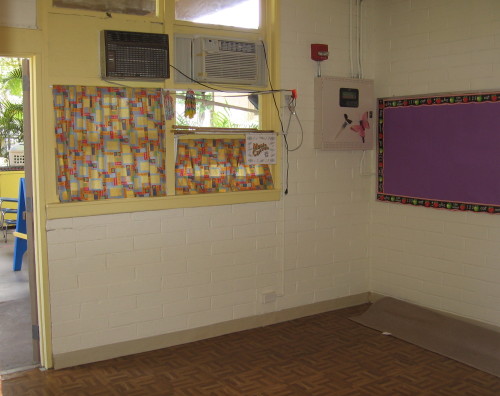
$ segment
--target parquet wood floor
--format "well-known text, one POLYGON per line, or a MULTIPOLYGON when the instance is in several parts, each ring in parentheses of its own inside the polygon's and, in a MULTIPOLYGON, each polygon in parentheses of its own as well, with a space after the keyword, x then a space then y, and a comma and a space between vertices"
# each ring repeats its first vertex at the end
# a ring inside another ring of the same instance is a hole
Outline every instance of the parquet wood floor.
POLYGON ((1 381, 1 395, 6 396, 143 396, 170 395, 181 396, 226 395, 279 396, 334 395, 345 396, 442 395, 465 396, 500 396, 500 378, 488 374, 394 338, 382 335, 378 332, 350 321, 348 317, 362 312, 369 306, 363 305, 215 338, 141 354, 55 371, 31 370, 1 381))

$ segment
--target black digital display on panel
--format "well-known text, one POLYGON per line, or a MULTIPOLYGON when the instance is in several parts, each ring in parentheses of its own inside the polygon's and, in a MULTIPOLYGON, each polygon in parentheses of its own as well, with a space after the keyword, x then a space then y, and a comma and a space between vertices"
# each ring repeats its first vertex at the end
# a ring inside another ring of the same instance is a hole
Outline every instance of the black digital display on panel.
POLYGON ((354 88, 340 88, 339 95, 339 103, 341 107, 350 107, 355 108, 359 107, 359 90, 354 88))

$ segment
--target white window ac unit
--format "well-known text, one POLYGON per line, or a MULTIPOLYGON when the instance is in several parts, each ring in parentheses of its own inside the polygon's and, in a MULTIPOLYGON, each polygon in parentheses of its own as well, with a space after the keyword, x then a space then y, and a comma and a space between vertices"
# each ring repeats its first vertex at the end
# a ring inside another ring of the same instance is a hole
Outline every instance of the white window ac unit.
MULTIPOLYGON (((233 84, 259 86, 266 86, 266 69, 263 43, 223 38, 205 37, 192 37, 180 36, 175 39, 176 49, 176 67, 194 80, 206 83, 233 84), (188 46, 190 46, 190 58, 188 54, 188 46)), ((188 82, 189 78, 176 73, 176 82, 188 82)))

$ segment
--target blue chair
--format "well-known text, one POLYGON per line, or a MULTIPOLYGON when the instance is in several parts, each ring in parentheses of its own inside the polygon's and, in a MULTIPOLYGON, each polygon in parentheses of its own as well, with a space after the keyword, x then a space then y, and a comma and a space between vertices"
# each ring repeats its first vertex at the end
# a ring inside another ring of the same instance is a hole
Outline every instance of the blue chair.
POLYGON ((14 246, 14 252, 13 271, 20 271, 22 266, 22 261, 24 253, 27 251, 27 228, 25 212, 26 212, 26 199, 25 178, 21 178, 19 182, 18 214, 16 222, 16 229, 14 233, 15 237, 14 246))
POLYGON ((27 228, 25 214, 26 208, 25 179, 21 178, 19 181, 19 198, 8 198, 0 197, 0 226, 3 233, 4 241, 7 242, 7 233, 9 226, 15 226, 15 230, 13 233, 15 237, 14 242, 14 250, 13 271, 20 271, 22 267, 22 262, 23 256, 27 249, 27 228), (9 214, 16 214, 16 219, 9 219, 5 217, 9 214), (3 205, 10 203, 11 205, 16 204, 17 208, 8 208, 3 205))
POLYGON ((17 207, 19 202, 17 198, 0 197, 0 224, 1 230, 3 234, 4 242, 7 242, 8 228, 11 227, 16 226, 17 222, 17 215, 18 211, 17 207), (15 203, 16 208, 8 207, 5 206, 6 203, 10 203, 9 207, 14 205, 11 204, 15 203), (6 218, 8 214, 15 215, 14 219, 10 218, 6 218))

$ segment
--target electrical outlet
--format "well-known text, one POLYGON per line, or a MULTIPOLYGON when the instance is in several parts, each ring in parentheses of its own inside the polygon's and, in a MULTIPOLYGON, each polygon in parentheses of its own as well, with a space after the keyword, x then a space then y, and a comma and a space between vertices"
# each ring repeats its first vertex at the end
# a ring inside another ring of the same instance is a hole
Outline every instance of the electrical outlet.
POLYGON ((271 303, 276 301, 277 297, 276 292, 272 291, 271 292, 263 293, 262 294, 262 303, 265 304, 271 303))

